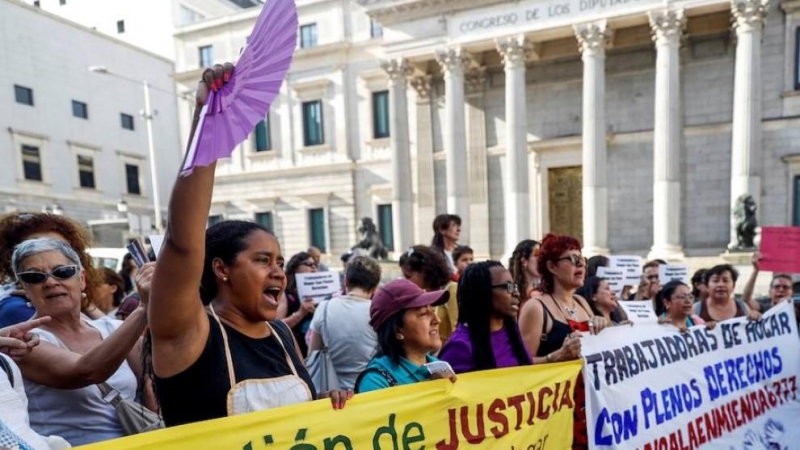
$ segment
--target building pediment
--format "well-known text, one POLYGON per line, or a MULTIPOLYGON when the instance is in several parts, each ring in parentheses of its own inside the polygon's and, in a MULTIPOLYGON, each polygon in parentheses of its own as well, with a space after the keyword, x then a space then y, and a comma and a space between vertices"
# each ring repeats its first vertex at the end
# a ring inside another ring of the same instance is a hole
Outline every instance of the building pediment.
POLYGON ((456 12, 462 10, 502 3, 513 3, 518 0, 357 0, 359 4, 367 9, 367 14, 382 24, 387 25, 420 18, 456 12))

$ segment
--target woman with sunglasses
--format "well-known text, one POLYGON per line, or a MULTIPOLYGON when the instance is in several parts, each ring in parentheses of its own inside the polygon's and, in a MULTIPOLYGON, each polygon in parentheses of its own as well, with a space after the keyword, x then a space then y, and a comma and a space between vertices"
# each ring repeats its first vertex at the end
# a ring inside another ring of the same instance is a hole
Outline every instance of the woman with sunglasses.
MULTIPOLYGON (((124 433, 113 405, 105 401, 98 384, 105 383, 120 393, 126 399, 135 401, 138 388, 142 382, 140 337, 147 323, 146 317, 147 291, 152 270, 143 270, 137 278, 142 292, 142 304, 125 323, 108 320, 90 321, 81 316, 80 309, 86 286, 86 273, 78 254, 62 240, 43 238, 25 241, 17 246, 12 257, 12 266, 17 279, 24 286, 28 296, 36 307, 36 317, 50 316, 51 320, 32 332, 39 334, 41 344, 19 361, 28 394, 31 425, 41 435, 60 435, 74 446, 122 437, 124 433)), ((154 398, 150 389, 143 389, 145 405, 156 410, 154 398)))
POLYGON ((486 261, 469 265, 459 281, 458 296, 459 324, 456 330, 443 347, 439 355, 440 360, 448 361, 456 373, 461 373, 499 368, 513 367, 532 364, 532 360, 523 342, 516 321, 520 300, 519 290, 509 271, 496 261, 486 261))
POLYGON ((310 253, 300 252, 291 258, 285 268, 287 282, 285 293, 279 301, 278 312, 278 317, 290 327, 300 347, 303 356, 307 356, 308 348, 306 337, 317 306, 311 298, 299 299, 296 277, 297 274, 314 273, 318 272, 318 266, 316 261, 310 253))
MULTIPOLYGON (((85 295, 82 299, 81 312, 91 319, 101 319, 105 314, 97 307, 98 297, 98 288, 102 282, 102 278, 93 267, 92 259, 88 252, 91 245, 91 240, 83 227, 67 217, 48 213, 23 212, 9 214, 0 219, 0 280, 13 279, 14 274, 11 262, 12 252, 17 245, 26 240, 45 237, 57 239, 67 243, 79 256, 85 275, 86 282, 85 295)), ((26 308, 28 317, 33 313, 26 308)), ((3 311, 4 315, 12 313, 8 311, 3 311)), ((4 326, 12 324, 4 322, 4 326)), ((25 301, 21 305, 26 306, 25 301)))
POLYGON ((684 331, 693 326, 707 324, 709 328, 713 328, 715 322, 707 322, 693 313, 693 307, 695 299, 689 287, 679 280, 673 280, 664 285, 657 296, 657 301, 663 305, 664 312, 659 318, 659 323, 672 325, 684 331))

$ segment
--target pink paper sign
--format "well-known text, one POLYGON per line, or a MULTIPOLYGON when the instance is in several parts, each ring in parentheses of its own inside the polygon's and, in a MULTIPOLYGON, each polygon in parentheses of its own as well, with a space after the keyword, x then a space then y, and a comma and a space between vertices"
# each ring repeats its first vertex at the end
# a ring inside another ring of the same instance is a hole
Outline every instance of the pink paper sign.
POLYGON ((784 273, 800 273, 800 227, 762 227, 761 240, 761 250, 762 257, 759 263, 759 270, 784 273))

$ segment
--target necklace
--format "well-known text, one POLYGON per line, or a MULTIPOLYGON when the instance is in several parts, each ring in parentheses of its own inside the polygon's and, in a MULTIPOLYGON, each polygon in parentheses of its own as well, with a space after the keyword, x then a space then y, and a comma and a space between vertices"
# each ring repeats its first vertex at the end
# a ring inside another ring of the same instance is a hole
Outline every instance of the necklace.
POLYGON ((564 304, 560 301, 556 300, 552 294, 550 295, 554 302, 558 305, 572 318, 576 318, 577 314, 577 306, 574 302, 573 304, 573 308, 569 308, 564 304))

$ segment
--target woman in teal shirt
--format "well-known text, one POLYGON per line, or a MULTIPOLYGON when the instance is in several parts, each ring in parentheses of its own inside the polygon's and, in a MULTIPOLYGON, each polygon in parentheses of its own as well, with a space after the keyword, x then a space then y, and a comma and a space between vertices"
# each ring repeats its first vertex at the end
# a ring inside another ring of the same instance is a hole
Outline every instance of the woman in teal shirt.
POLYGON ((378 335, 378 347, 376 356, 372 359, 356 382, 355 391, 360 393, 437 378, 449 378, 454 381, 456 376, 450 372, 441 372, 432 376, 424 364, 439 361, 430 354, 436 352, 443 346, 438 333, 439 320, 433 307, 446 303, 449 298, 449 293, 442 290, 426 292, 411 281, 402 279, 390 282, 378 291, 373 297, 370 310, 370 324, 378 335))

